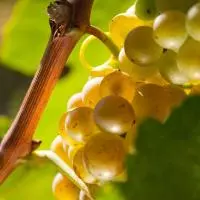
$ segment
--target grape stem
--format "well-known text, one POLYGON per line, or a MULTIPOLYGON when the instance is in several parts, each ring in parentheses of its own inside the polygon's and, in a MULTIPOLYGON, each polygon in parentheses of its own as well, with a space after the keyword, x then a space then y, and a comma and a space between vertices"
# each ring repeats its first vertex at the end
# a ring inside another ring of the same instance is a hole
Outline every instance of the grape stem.
POLYGON ((37 150, 39 151, 35 151, 33 155, 35 155, 40 158, 42 159, 47 158, 49 160, 60 169, 62 173, 70 179, 79 189, 84 191, 91 200, 94 199, 91 196, 89 189, 85 183, 77 176, 73 169, 69 166, 55 153, 50 150, 37 150))
POLYGON ((65 64, 77 43, 86 31, 86 29, 90 24, 90 15, 93 3, 94 0, 57 0, 48 7, 48 13, 50 18, 51 36, 42 60, 39 69, 35 75, 27 93, 23 101, 18 113, 6 134, 0 144, 0 184, 4 182, 4 181, 15 168, 19 160, 32 153, 41 143, 33 140, 33 136, 42 114, 45 108, 53 90, 63 70, 65 64))
POLYGON ((111 38, 107 35, 101 30, 98 28, 94 26, 91 25, 86 28, 86 33, 90 34, 94 36, 104 43, 111 52, 115 58, 118 58, 119 53, 119 49, 114 43, 111 38))

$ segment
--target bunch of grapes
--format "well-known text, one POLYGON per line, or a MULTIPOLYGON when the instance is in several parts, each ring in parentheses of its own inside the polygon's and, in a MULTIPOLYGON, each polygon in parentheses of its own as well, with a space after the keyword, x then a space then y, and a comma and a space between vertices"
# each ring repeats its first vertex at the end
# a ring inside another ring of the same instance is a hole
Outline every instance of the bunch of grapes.
MULTIPOLYGON (((179 106, 188 94, 196 94, 200 93, 200 88, 198 84, 200 80, 200 3, 194 0, 152 0, 137 0, 135 4, 126 11, 115 16, 110 23, 109 28, 109 35, 114 44, 119 48, 119 54, 118 58, 111 56, 109 60, 101 65, 96 67, 90 67, 90 77, 80 93, 74 94, 69 100, 67 104, 67 111, 63 115, 60 121, 59 135, 52 143, 51 150, 58 154, 90 188, 97 188, 105 183, 109 181, 126 181, 126 170, 124 166, 125 157, 129 153, 133 154, 138 150, 134 148, 134 142, 136 139, 138 126, 146 117, 151 117, 163 123, 165 122, 174 107, 179 106), (183 89, 187 86, 191 88, 189 92, 183 89)), ((81 200, 89 198, 70 181, 66 177, 59 173, 56 176, 53 182, 53 192, 58 200, 77 199, 81 200)))

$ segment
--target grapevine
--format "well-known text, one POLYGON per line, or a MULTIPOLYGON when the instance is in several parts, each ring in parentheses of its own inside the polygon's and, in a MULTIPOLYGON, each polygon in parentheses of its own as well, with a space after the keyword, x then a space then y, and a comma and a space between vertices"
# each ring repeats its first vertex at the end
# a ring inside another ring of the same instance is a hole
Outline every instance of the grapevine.
MULTIPOLYGON (((135 145, 139 125, 147 118, 153 118, 164 124, 175 107, 179 107, 188 96, 200 93, 200 2, 186 0, 183 4, 183 1, 161 0, 154 1, 142 0, 137 0, 128 10, 113 17, 109 24, 109 33, 104 33, 99 29, 90 25, 85 28, 85 32, 91 35, 86 38, 80 49, 80 61, 90 75, 82 90, 71 96, 67 103, 67 109, 63 111, 59 125, 59 134, 52 143, 50 152, 35 151, 38 156, 47 156, 61 169, 61 173, 56 174, 52 184, 53 195, 59 200, 95 199, 95 191, 110 181, 127 181, 125 161, 127 155, 138 153, 135 145), (110 58, 99 66, 91 66, 84 56, 84 53, 92 39, 98 39, 110 49, 110 58)), ((63 20, 55 18, 59 24, 63 20)), ((62 31, 62 26, 57 30, 62 31)), ((58 32, 54 34, 62 34, 58 32)))

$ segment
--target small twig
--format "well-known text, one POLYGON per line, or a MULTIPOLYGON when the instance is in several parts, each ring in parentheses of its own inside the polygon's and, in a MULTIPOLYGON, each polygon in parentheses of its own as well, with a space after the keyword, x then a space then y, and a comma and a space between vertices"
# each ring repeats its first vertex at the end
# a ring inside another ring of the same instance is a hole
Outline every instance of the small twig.
POLYGON ((115 57, 118 58, 119 53, 119 49, 114 43, 111 38, 98 28, 94 26, 91 26, 91 25, 86 28, 86 33, 90 34, 94 36, 104 43, 115 57))
POLYGON ((18 160, 30 154, 41 143, 32 140, 36 128, 54 87, 61 74, 66 61, 71 53, 77 42, 84 33, 89 24, 91 9, 94 0, 70 0, 71 5, 70 16, 69 20, 68 15, 69 10, 66 6, 66 0, 57 0, 55 3, 51 5, 49 9, 54 12, 50 12, 50 22, 52 33, 47 49, 44 55, 39 69, 34 78, 17 115, 13 123, 0 144, 0 182, 1 184, 16 166, 18 160), (61 8, 63 4, 64 9, 61 8))

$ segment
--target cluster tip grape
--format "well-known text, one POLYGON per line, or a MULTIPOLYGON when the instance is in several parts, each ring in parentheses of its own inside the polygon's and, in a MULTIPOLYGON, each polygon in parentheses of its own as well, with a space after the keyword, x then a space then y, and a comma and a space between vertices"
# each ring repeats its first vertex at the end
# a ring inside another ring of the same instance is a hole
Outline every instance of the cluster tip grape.
MULTIPOLYGON (((148 117, 156 119, 161 123, 165 123, 170 114, 175 107, 179 106, 188 95, 193 95, 200 94, 200 3, 195 0, 158 0, 154 1, 142 0, 138 0, 128 10, 113 17, 109 24, 109 34, 110 39, 119 49, 119 54, 118 58, 111 55, 107 61, 100 65, 95 67, 86 65, 90 71, 90 75, 82 90, 72 96, 68 101, 66 110, 61 118, 59 126, 59 134, 52 143, 51 148, 66 164, 72 168, 79 178, 83 180, 88 187, 97 189, 109 181, 126 181, 127 177, 125 165, 126 154, 134 154, 137 150, 134 145, 138 134, 137 129, 138 125, 148 117)), ((59 173, 54 177, 52 188, 56 199, 61 200, 77 200, 90 199, 85 192, 81 190, 63 175, 59 173)))

